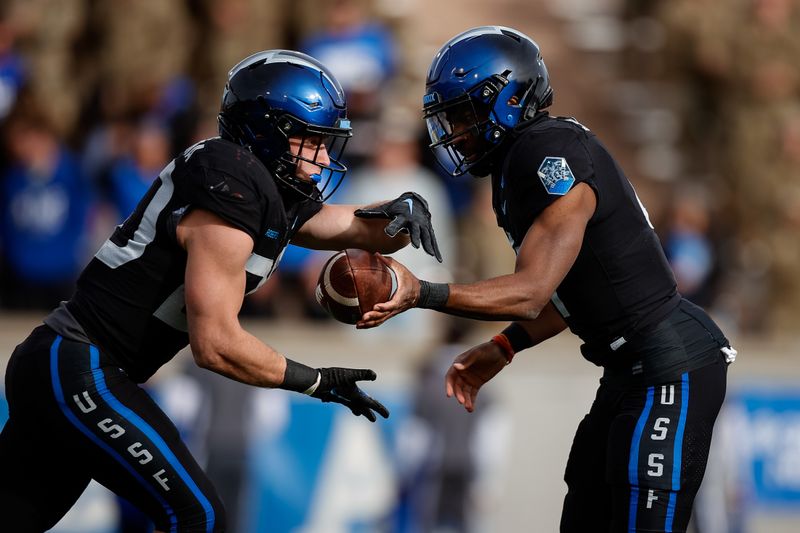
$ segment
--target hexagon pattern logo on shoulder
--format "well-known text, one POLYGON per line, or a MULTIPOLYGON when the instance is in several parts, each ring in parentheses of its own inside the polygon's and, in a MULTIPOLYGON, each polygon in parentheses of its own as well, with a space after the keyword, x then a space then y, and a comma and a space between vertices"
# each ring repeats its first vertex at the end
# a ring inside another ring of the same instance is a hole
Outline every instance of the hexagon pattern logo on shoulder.
POLYGON ((548 156, 542 162, 537 172, 540 179, 548 194, 555 195, 565 195, 571 188, 575 182, 575 178, 571 170, 564 157, 548 156))

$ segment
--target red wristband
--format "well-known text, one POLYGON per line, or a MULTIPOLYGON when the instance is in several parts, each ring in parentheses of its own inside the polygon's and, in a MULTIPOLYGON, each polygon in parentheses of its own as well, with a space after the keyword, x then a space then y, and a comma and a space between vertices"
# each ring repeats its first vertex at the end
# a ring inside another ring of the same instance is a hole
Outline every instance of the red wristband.
POLYGON ((505 353, 507 361, 507 364, 510 364, 513 359, 515 352, 508 338, 504 334, 500 333, 491 338, 491 342, 493 342, 502 348, 505 353))

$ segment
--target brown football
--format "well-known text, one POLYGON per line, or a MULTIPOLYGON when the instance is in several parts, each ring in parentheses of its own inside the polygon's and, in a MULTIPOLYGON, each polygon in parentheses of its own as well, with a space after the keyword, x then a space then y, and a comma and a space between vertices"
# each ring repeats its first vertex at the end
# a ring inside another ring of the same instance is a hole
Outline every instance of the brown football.
POLYGON ((317 301, 336 320, 349 324, 355 324, 364 313, 372 309, 375 304, 391 299, 394 281, 391 270, 372 253, 358 249, 347 249, 336 254, 329 259, 321 270, 315 293, 317 301))

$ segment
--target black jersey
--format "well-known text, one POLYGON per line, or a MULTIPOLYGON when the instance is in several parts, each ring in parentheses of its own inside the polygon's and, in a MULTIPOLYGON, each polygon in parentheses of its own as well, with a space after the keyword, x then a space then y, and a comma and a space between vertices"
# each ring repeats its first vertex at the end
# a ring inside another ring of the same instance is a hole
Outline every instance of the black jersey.
POLYGON ((674 277, 646 212, 629 181, 607 150, 590 131, 571 118, 557 118, 542 114, 521 130, 506 152, 501 171, 492 174, 493 205, 499 225, 503 228, 516 253, 530 227, 543 210, 579 183, 584 182, 594 189, 597 199, 596 211, 588 223, 580 252, 575 262, 551 299, 572 331, 583 339, 588 345, 613 346, 644 326, 656 323, 676 308, 680 300, 674 277))
POLYGON ((289 240, 304 223, 321 209, 321 204, 312 200, 286 203, 265 166, 247 150, 229 141, 213 138, 195 144, 165 167, 133 212, 103 245, 79 277, 75 294, 66 307, 84 329, 88 338, 116 360, 135 381, 144 381, 189 342, 184 299, 184 278, 187 254, 177 243, 176 229, 181 217, 192 208, 201 208, 212 212, 250 235, 254 241, 254 251, 246 265, 246 292, 250 293, 262 285, 275 269, 289 240))

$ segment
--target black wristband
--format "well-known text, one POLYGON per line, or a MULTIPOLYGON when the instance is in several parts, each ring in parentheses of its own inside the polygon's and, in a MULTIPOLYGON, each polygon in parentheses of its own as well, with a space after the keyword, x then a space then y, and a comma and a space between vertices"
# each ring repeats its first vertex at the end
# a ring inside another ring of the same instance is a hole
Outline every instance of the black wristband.
POLYGON ((449 285, 445 283, 433 283, 420 280, 420 294, 416 307, 430 309, 439 309, 445 306, 449 297, 449 285))
POLYGON ((513 322, 506 328, 502 332, 509 341, 515 353, 530 347, 534 344, 527 330, 519 324, 515 322, 513 322))
POLYGON ((286 368, 283 382, 278 388, 304 393, 316 385, 319 377, 319 371, 315 369, 294 361, 286 357, 286 368))

